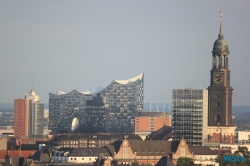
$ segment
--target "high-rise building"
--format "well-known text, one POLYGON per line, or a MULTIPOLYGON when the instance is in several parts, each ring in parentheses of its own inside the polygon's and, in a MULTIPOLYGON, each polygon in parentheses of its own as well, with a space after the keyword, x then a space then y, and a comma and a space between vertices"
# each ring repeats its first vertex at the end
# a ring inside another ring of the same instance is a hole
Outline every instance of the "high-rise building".
POLYGON ((212 54, 212 68, 210 72, 210 86, 208 87, 209 97, 209 105, 208 124, 209 128, 208 129, 209 137, 208 135, 209 142, 226 143, 234 143, 235 131, 236 126, 232 126, 232 93, 233 89, 230 84, 229 56, 229 50, 227 41, 224 38, 222 27, 222 14, 221 12, 220 28, 218 38, 214 43, 212 54))
POLYGON ((23 98, 19 98, 14 100, 14 137, 18 138, 25 137, 33 137, 37 138, 39 137, 43 137, 43 130, 44 110, 44 104, 40 102, 40 96, 36 95, 32 88, 31 92, 30 92, 26 94, 24 100, 23 98))
POLYGON ((66 93, 60 91, 56 94, 49 94, 49 129, 53 132, 71 132, 71 129, 76 130, 83 132, 134 132, 134 119, 137 115, 139 111, 142 111, 143 107, 143 73, 131 79, 123 80, 114 80, 104 89, 99 87, 93 90, 86 92, 80 92, 76 90, 66 93))
POLYGON ((28 100, 19 98, 18 99, 14 99, 14 136, 15 138, 19 138, 23 136, 28 136, 28 116, 29 112, 28 108, 29 108, 28 104, 28 100))
POLYGON ((178 141, 184 139, 186 139, 185 140, 189 146, 201 146, 207 136, 205 128, 207 127, 208 100, 208 92, 207 90, 197 89, 186 88, 184 89, 173 89, 172 100, 172 133, 173 141, 178 141))

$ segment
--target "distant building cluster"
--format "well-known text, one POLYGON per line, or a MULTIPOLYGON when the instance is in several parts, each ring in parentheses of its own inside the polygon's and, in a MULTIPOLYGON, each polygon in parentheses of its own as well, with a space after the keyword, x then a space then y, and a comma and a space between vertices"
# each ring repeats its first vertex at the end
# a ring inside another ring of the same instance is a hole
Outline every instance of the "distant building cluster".
MULTIPOLYGON (((112 166, 137 164, 161 166, 176 166, 179 160, 183 158, 189 158, 196 165, 211 165, 218 166, 216 158, 221 155, 230 155, 237 151, 238 146, 243 146, 243 144, 250 148, 250 132, 239 132, 235 133, 236 126, 232 126, 232 93, 233 89, 230 84, 229 55, 229 49, 222 30, 222 14, 220 28, 219 37, 214 43, 212 54, 212 66, 210 78, 210 85, 207 90, 187 88, 181 89, 173 89, 172 94, 172 117, 166 112, 147 112, 143 111, 144 74, 143 73, 133 78, 125 80, 114 80, 105 88, 98 87, 88 92, 81 92, 76 90, 66 93, 60 91, 56 94, 49 94, 49 129, 51 129, 54 136, 50 141, 46 142, 48 146, 43 145, 44 147, 39 146, 39 150, 33 155, 32 166, 34 166, 33 160, 38 164, 50 163, 67 165, 88 164, 96 166, 112 166), (235 144, 235 138, 238 144, 235 144)), ((43 137, 44 104, 40 102, 40 97, 36 95, 32 88, 31 92, 25 95, 25 99, 14 99, 14 137, 24 142, 35 142, 38 138, 43 137)), ((4 150, 8 150, 6 138, 0 141, 0 147, 4 150)), ((5 165, 11 163, 9 154, 5 155, 5 165)), ((19 148, 21 153, 22 149, 20 144, 19 148)), ((26 160, 22 159, 24 165, 26 160)))

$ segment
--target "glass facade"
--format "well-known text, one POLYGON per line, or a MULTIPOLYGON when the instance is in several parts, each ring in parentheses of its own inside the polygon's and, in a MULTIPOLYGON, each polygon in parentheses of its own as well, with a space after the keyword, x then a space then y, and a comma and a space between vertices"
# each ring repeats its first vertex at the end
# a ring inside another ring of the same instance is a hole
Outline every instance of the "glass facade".
POLYGON ((77 118, 79 122, 79 131, 84 132, 134 132, 134 117, 138 115, 138 111, 142 111, 143 107, 143 73, 138 76, 127 80, 114 80, 104 89, 96 93, 91 94, 85 92, 81 92, 74 90, 68 93, 49 94, 49 129, 53 132, 67 132, 71 131, 71 126, 73 118, 77 118))
POLYGON ((189 146, 201 146, 202 144, 202 139, 203 117, 203 109, 204 105, 203 100, 203 91, 205 90, 188 88, 186 89, 175 89, 173 90, 172 99, 172 128, 173 126, 172 135, 174 141, 177 140, 185 139, 185 140, 189 146))
POLYGON ((44 137, 43 133, 44 125, 44 104, 40 102, 40 98, 38 95, 37 96, 33 90, 31 92, 25 95, 25 99, 27 99, 29 103, 29 108, 28 123, 28 133, 29 137, 34 138, 42 138, 44 137))
POLYGON ((43 137, 43 132, 44 127, 43 125, 44 120, 43 122, 44 115, 44 104, 39 102, 40 101, 35 101, 33 104, 32 100, 29 100, 29 136, 32 137, 43 137))

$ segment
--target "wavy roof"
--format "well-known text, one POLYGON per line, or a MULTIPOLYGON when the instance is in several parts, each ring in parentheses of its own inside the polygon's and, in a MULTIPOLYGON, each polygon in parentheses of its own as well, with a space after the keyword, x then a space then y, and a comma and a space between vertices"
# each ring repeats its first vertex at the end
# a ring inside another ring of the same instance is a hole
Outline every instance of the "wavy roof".
MULTIPOLYGON (((116 82, 120 84, 128 84, 134 82, 138 80, 142 80, 144 73, 141 73, 141 74, 135 77, 129 79, 123 80, 113 80, 116 82)), ((98 86, 88 91, 84 92, 77 91, 84 94, 94 94, 99 92, 103 90, 105 88, 103 88, 98 85, 98 86)), ((66 93, 60 90, 59 89, 56 95, 62 95, 66 94, 66 93)))
POLYGON ((133 78, 132 78, 125 80, 113 80, 116 81, 117 83, 124 84, 129 84, 129 83, 137 81, 139 79, 140 81, 143 77, 143 74, 145 73, 141 73, 141 74, 133 78))

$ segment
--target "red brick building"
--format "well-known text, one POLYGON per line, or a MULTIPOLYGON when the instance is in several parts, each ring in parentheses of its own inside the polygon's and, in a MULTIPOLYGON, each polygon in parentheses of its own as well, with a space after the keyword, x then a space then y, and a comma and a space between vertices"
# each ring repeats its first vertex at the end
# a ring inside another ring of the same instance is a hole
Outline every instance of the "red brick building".
POLYGON ((166 112, 139 112, 137 117, 135 117, 135 132, 146 132, 155 131, 163 127, 164 126, 171 126, 171 119, 166 112))
POLYGON ((1 150, 0 153, 0 161, 4 161, 4 159, 7 153, 8 153, 11 158, 16 157, 20 157, 20 155, 25 158, 27 158, 34 155, 36 151, 37 150, 22 150, 20 153, 20 150, 7 150, 9 151, 5 150, 1 150))
POLYGON ((28 136, 28 122, 29 106, 28 101, 27 99, 23 99, 19 98, 14 100, 14 137, 16 138, 20 138, 22 136, 28 136))

